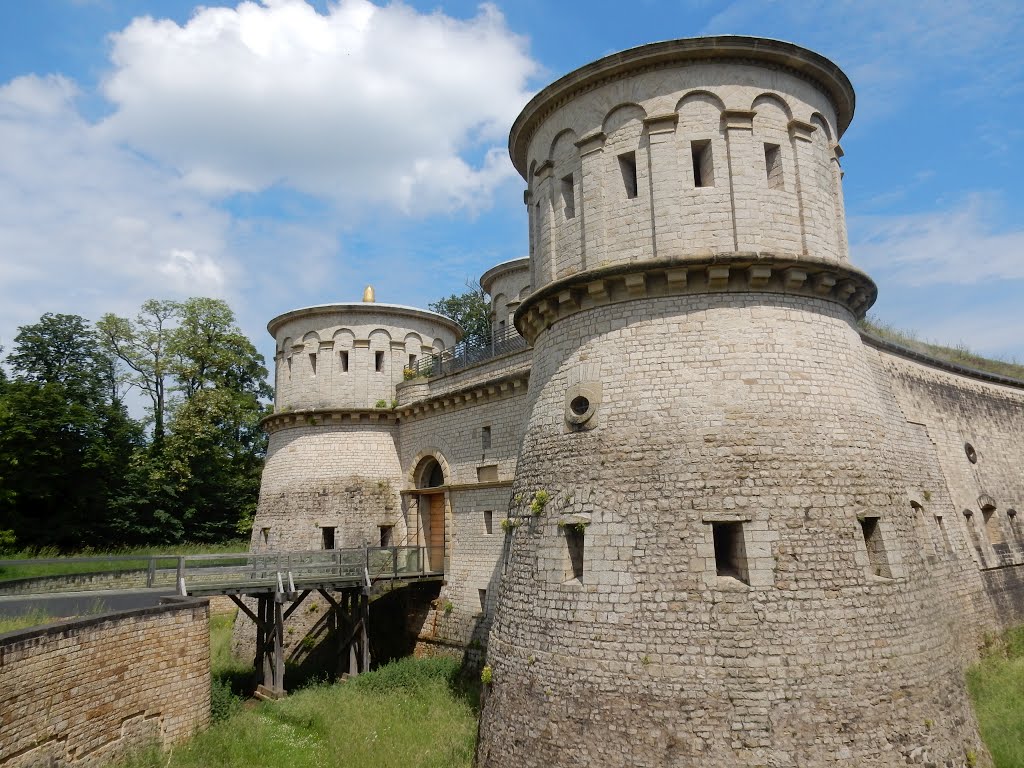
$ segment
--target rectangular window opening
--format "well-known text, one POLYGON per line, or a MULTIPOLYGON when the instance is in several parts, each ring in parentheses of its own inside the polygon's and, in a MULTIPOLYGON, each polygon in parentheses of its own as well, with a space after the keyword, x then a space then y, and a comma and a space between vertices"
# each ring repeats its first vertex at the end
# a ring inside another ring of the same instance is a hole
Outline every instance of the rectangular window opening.
POLYGON ((997 511, 994 507, 985 507, 982 511, 985 530, 990 543, 995 551, 999 555, 1005 555, 1009 554, 1009 547, 1005 540, 997 511))
POLYGON ((497 482, 499 478, 498 473, 498 466, 495 464, 477 467, 478 483, 492 482, 497 482))
POLYGON ((377 351, 374 358, 375 362, 375 372, 383 372, 384 368, 384 351, 377 351))
POLYGON ((379 525, 380 537, 380 547, 389 547, 393 546, 393 537, 394 525, 379 525))
POLYGON ((486 613, 487 611, 486 603, 487 599, 487 589, 478 589, 478 594, 480 609, 480 613, 486 613))
POLYGON ((861 526, 863 536, 868 556, 869 564, 872 574, 882 577, 891 578, 891 574, 879 525, 879 517, 865 517, 859 521, 861 526))
POLYGON ((952 548, 948 536, 946 529, 944 525, 942 516, 938 515, 935 517, 935 521, 940 532, 944 548, 947 553, 951 552, 952 548))
POLYGON ((565 581, 576 580, 582 583, 584 576, 585 526, 569 524, 563 527, 567 550, 566 556, 565 581))
POLYGON ((346 351, 339 351, 340 367, 340 372, 348 372, 349 368, 349 353, 346 351))
POLYGON ((483 426, 481 431, 482 445, 482 450, 487 450, 491 448, 491 426, 483 426))
POLYGON ((691 153, 695 187, 714 187, 714 176, 711 140, 699 140, 691 142, 691 153))
POLYGON ((575 203, 573 177, 571 174, 561 179, 561 193, 563 204, 564 217, 568 220, 574 218, 576 214, 575 203))
POLYGON ((631 199, 636 198, 638 194, 638 183, 636 157, 635 151, 618 155, 618 160, 627 199, 631 199))
POLYGON ((335 549, 335 537, 336 527, 321 527, 322 537, 322 548, 325 550, 330 550, 335 549))
POLYGON ((410 370, 415 370, 417 365, 418 360, 418 356, 414 354, 410 354, 408 357, 408 366, 410 370))
POLYGON ((749 577, 742 526, 742 522, 718 522, 712 524, 716 569, 716 574, 721 577, 731 577, 749 585, 749 577))
POLYGON ((269 544, 269 539, 270 527, 262 527, 261 530, 262 539, 264 544, 269 544))
POLYGON ((486 510, 483 513, 484 519, 485 535, 493 535, 493 510, 486 510))
POLYGON ((317 353, 309 353, 309 358, 312 375, 315 376, 317 372, 317 353))
POLYGON ((765 143, 764 148, 768 189, 783 189, 783 174, 781 153, 781 149, 779 145, 765 143))

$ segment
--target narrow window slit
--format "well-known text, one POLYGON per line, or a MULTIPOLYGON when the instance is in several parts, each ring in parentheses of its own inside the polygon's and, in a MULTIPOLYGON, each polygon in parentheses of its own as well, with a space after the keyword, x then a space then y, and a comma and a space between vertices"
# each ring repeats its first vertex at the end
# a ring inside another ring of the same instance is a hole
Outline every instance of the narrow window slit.
POLYGON ((487 589, 478 589, 478 595, 481 613, 486 613, 487 589))
POLYGON ((779 145, 765 143, 764 147, 767 182, 768 188, 773 189, 784 189, 781 153, 781 149, 779 145))
POLYGON ((317 353, 310 353, 309 358, 312 375, 316 377, 317 369, 317 353))
POLYGON ((888 578, 892 577, 879 524, 879 517, 866 517, 859 520, 868 556, 870 570, 873 575, 888 578))
POLYGON ((714 176, 711 140, 699 140, 691 142, 691 153, 695 187, 714 187, 714 176))
POLYGON ((493 535, 493 510, 485 510, 483 514, 484 516, 484 526, 486 535, 493 535))
POLYGON ((739 522, 718 522, 712 524, 716 570, 716 574, 721 577, 731 577, 749 585, 749 575, 743 535, 743 524, 739 522))
POLYGON ((335 539, 336 527, 321 527, 322 537, 322 548, 325 550, 330 550, 335 549, 335 539))
POLYGON ((582 583, 584 575, 585 526, 570 524, 564 526, 563 529, 567 547, 565 577, 566 581, 576 580, 582 583))
POLYGON ((481 431, 482 449, 487 450, 491 448, 491 426, 483 426, 481 431))
POLYGON ((563 204, 564 217, 568 220, 574 218, 576 213, 573 178, 571 174, 561 179, 561 192, 563 204))
POLYGON ((636 152, 628 152, 618 156, 619 165, 627 198, 630 199, 636 198, 638 194, 638 184, 636 158, 636 152))
POLYGON ((382 372, 384 369, 384 351, 376 351, 375 354, 375 372, 382 372))

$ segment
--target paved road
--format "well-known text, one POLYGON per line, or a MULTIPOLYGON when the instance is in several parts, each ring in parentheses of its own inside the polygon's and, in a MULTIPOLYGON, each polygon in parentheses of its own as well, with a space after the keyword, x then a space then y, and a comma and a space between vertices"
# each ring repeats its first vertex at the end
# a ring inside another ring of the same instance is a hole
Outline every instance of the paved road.
POLYGON ((100 590, 32 595, 0 596, 0 617, 14 617, 34 611, 40 611, 51 617, 58 618, 153 606, 158 605, 160 597, 174 594, 174 589, 128 589, 126 590, 100 590))

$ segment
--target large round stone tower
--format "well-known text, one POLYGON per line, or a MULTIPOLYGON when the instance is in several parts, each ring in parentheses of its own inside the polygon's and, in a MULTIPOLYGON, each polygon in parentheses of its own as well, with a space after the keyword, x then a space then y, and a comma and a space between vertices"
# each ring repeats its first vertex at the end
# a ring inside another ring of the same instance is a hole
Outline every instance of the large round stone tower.
POLYGON ((275 339, 275 413, 264 421, 270 440, 252 538, 252 550, 292 550, 407 544, 417 536, 401 507, 400 490, 405 486, 396 443, 395 387, 419 358, 452 346, 462 334, 456 323, 433 312, 374 302, 371 288, 364 302, 311 307, 288 312, 271 320, 267 328, 275 339))
POLYGON ((934 582, 902 553, 917 542, 897 449, 885 442, 883 403, 854 325, 877 293, 869 277, 848 264, 838 140, 853 118, 854 94, 848 78, 829 60, 792 44, 741 36, 659 42, 603 58, 556 81, 528 103, 511 130, 509 152, 528 185, 532 290, 515 313, 516 325, 534 346, 528 417, 515 479, 505 573, 487 654, 492 677, 483 712, 478 760, 482 768, 545 766, 844 766, 963 765, 968 751, 984 757, 934 582))

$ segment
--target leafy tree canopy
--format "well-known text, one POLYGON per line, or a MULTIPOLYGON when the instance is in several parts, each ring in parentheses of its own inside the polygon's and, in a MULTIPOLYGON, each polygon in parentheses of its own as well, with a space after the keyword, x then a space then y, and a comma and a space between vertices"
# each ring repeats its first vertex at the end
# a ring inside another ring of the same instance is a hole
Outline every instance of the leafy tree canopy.
POLYGON ((471 336, 489 339, 491 334, 490 305, 486 293, 480 288, 467 283, 468 292, 460 294, 454 294, 427 305, 429 309, 453 320, 461 326, 467 338, 471 336))

